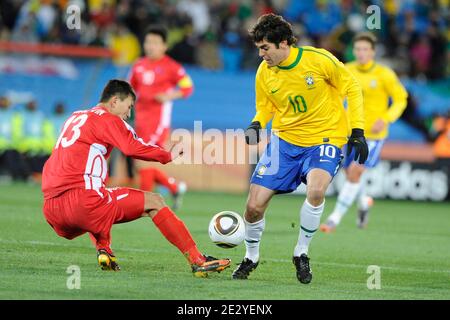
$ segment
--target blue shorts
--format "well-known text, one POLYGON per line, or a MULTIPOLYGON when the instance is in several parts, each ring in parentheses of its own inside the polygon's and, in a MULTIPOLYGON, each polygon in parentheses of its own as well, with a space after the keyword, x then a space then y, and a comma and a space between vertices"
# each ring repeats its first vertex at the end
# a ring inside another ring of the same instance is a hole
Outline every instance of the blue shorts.
MULTIPOLYGON (((368 168, 372 168, 376 166, 378 163, 380 159, 381 153, 382 148, 384 144, 384 140, 367 140, 368 147, 369 151, 368 160, 364 163, 364 167, 368 168)), ((348 168, 353 161, 354 157, 354 150, 352 150, 352 152, 350 156, 345 158, 343 166, 344 168, 348 168)), ((343 151, 344 154, 346 154, 346 147, 348 146, 344 146, 343 151)))
POLYGON ((272 134, 270 143, 268 144, 264 153, 259 161, 251 178, 251 183, 263 186, 279 193, 288 193, 294 191, 302 182, 306 184, 306 178, 308 173, 313 169, 318 168, 327 171, 333 178, 338 171, 343 157, 341 149, 331 144, 325 144, 308 147, 302 147, 289 143, 272 134))

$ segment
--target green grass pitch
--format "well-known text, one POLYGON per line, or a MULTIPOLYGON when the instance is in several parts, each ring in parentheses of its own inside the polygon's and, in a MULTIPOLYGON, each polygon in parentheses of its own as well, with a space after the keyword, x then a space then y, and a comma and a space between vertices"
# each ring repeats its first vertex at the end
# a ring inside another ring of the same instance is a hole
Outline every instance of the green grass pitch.
MULTIPOLYGON (((41 212, 42 197, 38 186, 18 184, 10 186, 0 186, 0 299, 237 299, 450 299, 450 203, 420 203, 405 201, 376 201, 367 231, 356 229, 354 208, 347 214, 337 232, 331 235, 318 232, 312 241, 310 252, 313 280, 310 285, 302 285, 297 281, 291 259, 299 228, 298 217, 299 208, 304 198, 300 196, 276 196, 266 213, 266 228, 261 245, 261 263, 248 281, 231 280, 231 273, 245 253, 244 244, 232 249, 221 249, 210 242, 207 232, 209 220, 214 213, 224 210, 243 212, 246 196, 208 193, 188 193, 178 215, 187 225, 202 251, 218 257, 231 257, 233 267, 204 279, 193 278, 187 263, 178 250, 167 242, 148 218, 112 227, 113 247, 123 270, 117 273, 100 271, 96 261, 96 253, 87 235, 71 241, 58 237, 46 222, 41 212), (79 265, 81 273, 81 289, 67 289, 67 268, 72 265, 79 265), (378 265, 381 271, 381 289, 368 290, 368 265, 378 265)), ((329 214, 335 202, 335 198, 328 198, 323 218, 329 214)))

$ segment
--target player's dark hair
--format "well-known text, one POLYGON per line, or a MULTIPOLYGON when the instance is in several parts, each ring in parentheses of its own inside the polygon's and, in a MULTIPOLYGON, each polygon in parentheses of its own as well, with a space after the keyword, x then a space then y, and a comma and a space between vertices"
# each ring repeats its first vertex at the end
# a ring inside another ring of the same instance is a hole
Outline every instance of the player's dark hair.
POLYGON ((132 96, 132 97, 135 102, 136 98, 136 95, 132 87, 128 82, 121 80, 115 79, 113 79, 108 81, 108 82, 104 88, 101 97, 100 102, 105 102, 109 101, 110 98, 114 96, 118 96, 121 100, 125 100, 128 96, 132 96))
POLYGON ((353 44, 354 44, 358 41, 366 41, 370 43, 372 48, 374 50, 377 42, 377 39, 375 35, 373 33, 367 32, 361 32, 357 34, 356 34, 353 39, 353 44))
POLYGON ((167 29, 162 25, 151 25, 146 28, 144 36, 146 36, 149 34, 154 34, 159 35, 162 39, 165 44, 167 40, 167 29))
POLYGON ((249 29, 249 34, 253 42, 260 42, 264 40, 275 44, 278 49, 279 43, 285 40, 287 40, 288 45, 294 45, 297 41, 296 37, 294 36, 292 27, 290 23, 285 20, 282 16, 271 13, 260 16, 255 26, 250 30, 249 29))

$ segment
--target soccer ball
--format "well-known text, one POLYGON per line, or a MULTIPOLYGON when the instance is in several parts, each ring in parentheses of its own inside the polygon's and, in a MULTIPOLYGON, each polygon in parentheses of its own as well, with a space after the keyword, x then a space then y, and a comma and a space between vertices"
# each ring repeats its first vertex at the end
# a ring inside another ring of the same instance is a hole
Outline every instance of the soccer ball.
POLYGON ((232 248, 238 245, 243 242, 245 235, 245 227, 244 222, 241 216, 235 212, 229 211, 222 211, 213 216, 209 224, 209 235, 212 241, 218 246, 224 248, 232 248))

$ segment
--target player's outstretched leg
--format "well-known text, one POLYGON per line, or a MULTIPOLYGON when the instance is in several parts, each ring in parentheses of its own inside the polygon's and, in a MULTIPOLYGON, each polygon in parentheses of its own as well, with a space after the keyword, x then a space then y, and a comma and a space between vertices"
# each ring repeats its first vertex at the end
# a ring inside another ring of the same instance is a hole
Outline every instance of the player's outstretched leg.
POLYGON ((232 275, 232 279, 247 279, 251 272, 255 270, 259 263, 259 249, 260 243, 265 226, 264 212, 268 205, 270 200, 274 194, 274 191, 259 185, 251 184, 244 217, 245 227, 245 239, 246 253, 244 258, 242 261, 234 271, 232 275))
MULTIPOLYGON (((245 239, 246 253, 244 258, 232 274, 232 279, 247 279, 251 272, 255 270, 259 263, 259 247, 262 234, 265 228, 265 220, 264 216, 261 220, 251 223, 246 220, 244 215, 245 231, 245 239)), ((246 210, 252 210, 250 207, 246 210)))
POLYGON ((307 180, 307 197, 304 202, 300 211, 300 230, 297 244, 295 247, 293 257, 293 262, 296 268, 296 274, 297 278, 301 283, 306 284, 310 283, 312 279, 312 271, 310 267, 308 253, 310 243, 320 224, 320 220, 324 209, 325 199, 325 193, 331 180, 329 172, 321 169, 315 168, 308 173, 307 180))
POLYGON ((352 205, 355 199, 358 194, 360 187, 360 183, 354 183, 346 181, 342 189, 340 190, 335 207, 332 213, 323 224, 320 225, 320 230, 326 233, 334 232, 336 228, 340 223, 342 219, 352 205))
POLYGON ((312 279, 312 271, 309 264, 309 257, 307 256, 310 243, 319 226, 320 218, 324 208, 324 201, 317 206, 314 206, 309 203, 308 199, 306 199, 300 211, 300 230, 297 244, 294 250, 293 258, 293 262, 296 268, 296 274, 297 278, 301 283, 306 284, 310 283, 312 279))
POLYGON ((204 255, 199 251, 189 231, 185 225, 172 211, 165 203, 161 195, 152 193, 145 192, 145 207, 146 211, 157 227, 167 240, 179 249, 182 254, 186 257, 191 267, 194 276, 199 277, 207 277, 208 273, 213 272, 221 272, 230 266, 231 260, 229 259, 218 259, 204 255))
POLYGON ((342 219, 354 202, 356 198, 360 195, 363 189, 363 183, 361 179, 365 169, 365 167, 354 162, 352 162, 349 166, 346 171, 346 180, 342 188, 339 193, 335 207, 332 213, 323 224, 320 225, 320 230, 326 233, 334 232, 336 228, 340 223, 342 219))

